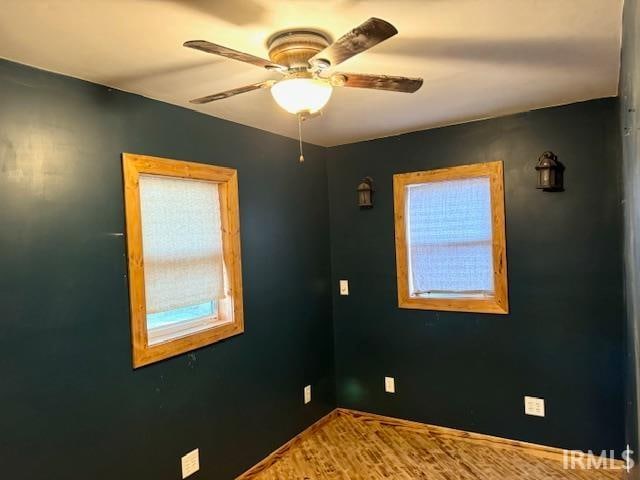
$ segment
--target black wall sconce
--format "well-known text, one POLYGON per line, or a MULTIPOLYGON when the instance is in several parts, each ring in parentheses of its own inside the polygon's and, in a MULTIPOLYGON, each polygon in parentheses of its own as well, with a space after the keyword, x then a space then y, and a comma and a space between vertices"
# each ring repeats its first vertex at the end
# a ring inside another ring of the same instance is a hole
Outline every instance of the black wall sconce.
POLYGON ((373 207, 373 178, 366 176, 357 187, 358 197, 358 206, 362 209, 367 209, 373 207))
POLYGON ((539 157, 538 162, 535 168, 538 173, 537 184, 536 188, 551 192, 563 191, 563 175, 564 167, 558 160, 557 156, 552 151, 546 151, 539 157))

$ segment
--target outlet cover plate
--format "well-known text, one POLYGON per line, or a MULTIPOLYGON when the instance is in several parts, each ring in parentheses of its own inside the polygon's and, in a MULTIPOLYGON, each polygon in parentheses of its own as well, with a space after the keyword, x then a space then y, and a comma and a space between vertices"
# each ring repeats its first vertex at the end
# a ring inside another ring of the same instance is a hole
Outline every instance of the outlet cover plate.
POLYGON ((349 287, 348 280, 341 280, 340 279, 339 284, 340 295, 347 296, 349 295, 349 287))
POLYGON ((395 381, 394 377, 385 377, 385 391, 388 393, 395 393, 395 381))
POLYGON ((543 398, 534 397, 530 396, 525 396, 524 399, 525 414, 534 416, 543 417, 545 416, 545 403, 543 398))
POLYGON ((307 385, 304 389, 304 403, 307 404, 311 402, 311 385, 307 385))
POLYGON ((199 470, 199 449, 195 449, 183 456, 181 460, 182 470, 182 477, 183 479, 191 475, 199 470))

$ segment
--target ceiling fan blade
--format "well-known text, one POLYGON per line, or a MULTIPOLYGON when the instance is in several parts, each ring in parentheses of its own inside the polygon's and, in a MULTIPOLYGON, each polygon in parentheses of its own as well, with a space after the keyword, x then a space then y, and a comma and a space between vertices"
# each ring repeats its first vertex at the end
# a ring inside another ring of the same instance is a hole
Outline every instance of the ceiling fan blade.
POLYGON ((197 104, 203 104, 218 100, 229 98, 229 97, 255 90, 269 87, 276 83, 274 80, 270 80, 263 82, 257 83, 229 90, 215 94, 191 100, 190 99, 190 103, 197 104))
POLYGON ((222 56, 254 65, 271 70, 286 70, 286 67, 274 63, 270 61, 247 53, 241 52, 222 46, 201 40, 194 40, 183 43, 185 47, 196 49, 204 52, 222 56))
POLYGON ((416 91, 423 85, 423 78, 413 78, 397 76, 376 75, 353 73, 334 73, 330 78, 330 83, 334 86, 339 86, 374 89, 393 91, 397 92, 412 93, 416 91))
POLYGON ((335 66, 356 55, 371 48, 381 42, 393 36, 398 33, 397 29, 389 23, 383 20, 374 17, 355 28, 315 55, 308 61, 311 65, 328 62, 330 66, 335 66))

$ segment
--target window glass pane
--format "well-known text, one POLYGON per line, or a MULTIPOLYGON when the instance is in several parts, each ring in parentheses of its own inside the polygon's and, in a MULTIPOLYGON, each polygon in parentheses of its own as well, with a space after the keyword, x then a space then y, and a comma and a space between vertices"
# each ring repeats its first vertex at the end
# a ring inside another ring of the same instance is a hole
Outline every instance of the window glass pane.
POLYGON ((217 325, 217 302, 212 301, 204 303, 151 314, 147 314, 147 329, 149 345, 153 345, 211 328, 217 325))
POLYGON ((488 177, 475 178, 410 185, 406 191, 406 207, 410 296, 415 297, 459 298, 492 296, 494 291, 493 280, 492 235, 490 183, 488 177))
POLYGON ((201 318, 214 316, 215 310, 215 302, 208 302, 192 306, 183 307, 167 311, 150 314, 147 315, 147 324, 149 329, 157 328, 182 322, 201 318))

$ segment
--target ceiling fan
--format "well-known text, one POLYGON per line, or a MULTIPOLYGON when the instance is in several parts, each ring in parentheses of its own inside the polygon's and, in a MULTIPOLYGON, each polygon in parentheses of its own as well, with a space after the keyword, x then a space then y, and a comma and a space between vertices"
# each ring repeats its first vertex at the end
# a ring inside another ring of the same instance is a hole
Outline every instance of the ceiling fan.
POLYGON ((396 28, 386 21, 376 18, 371 18, 331 44, 327 35, 318 30, 306 29, 285 30, 272 35, 267 42, 269 60, 201 40, 186 41, 183 46, 252 64, 281 74, 285 77, 280 80, 268 80, 191 100, 195 104, 203 104, 259 89, 270 88, 275 101, 285 110, 300 117, 312 115, 320 111, 328 103, 334 87, 355 87, 409 93, 417 91, 424 81, 420 78, 340 72, 328 74, 327 70, 397 34, 396 28))

